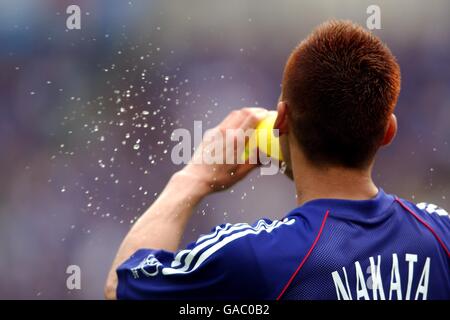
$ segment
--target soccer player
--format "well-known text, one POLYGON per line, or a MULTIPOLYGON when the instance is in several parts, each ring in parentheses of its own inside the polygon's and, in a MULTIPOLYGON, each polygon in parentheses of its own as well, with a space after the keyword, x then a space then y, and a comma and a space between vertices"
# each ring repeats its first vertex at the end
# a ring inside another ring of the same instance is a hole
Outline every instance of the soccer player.
MULTIPOLYGON (((189 164, 172 176, 161 195, 132 228, 121 244, 108 277, 105 292, 107 298, 132 299, 404 299, 450 299, 450 220, 447 212, 433 204, 422 203, 417 205, 387 193, 375 185, 371 177, 375 154, 380 147, 389 145, 397 132, 397 121, 393 113, 400 90, 400 68, 390 50, 374 35, 353 23, 344 21, 330 21, 321 25, 296 47, 287 61, 282 80, 282 95, 277 107, 278 115, 275 126, 279 131, 282 154, 296 186, 298 207, 279 220, 261 219, 252 225, 244 223, 220 225, 183 250, 177 251, 182 234, 196 204, 210 193, 230 187, 257 166, 250 164, 189 164)), ((254 128, 267 112, 263 109, 244 108, 228 115, 214 130, 254 128)))

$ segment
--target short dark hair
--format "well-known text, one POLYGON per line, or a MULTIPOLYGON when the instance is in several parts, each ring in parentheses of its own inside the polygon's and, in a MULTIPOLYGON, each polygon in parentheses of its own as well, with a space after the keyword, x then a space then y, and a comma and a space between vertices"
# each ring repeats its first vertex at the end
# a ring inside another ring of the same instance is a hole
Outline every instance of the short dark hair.
POLYGON ((282 99, 287 102, 291 127, 300 147, 307 158, 315 164, 336 165, 353 168, 363 168, 371 162, 383 139, 388 119, 395 107, 400 90, 400 68, 395 58, 387 46, 377 37, 363 28, 349 21, 329 21, 319 26, 304 40, 297 46, 288 59, 284 72, 282 86, 282 99))

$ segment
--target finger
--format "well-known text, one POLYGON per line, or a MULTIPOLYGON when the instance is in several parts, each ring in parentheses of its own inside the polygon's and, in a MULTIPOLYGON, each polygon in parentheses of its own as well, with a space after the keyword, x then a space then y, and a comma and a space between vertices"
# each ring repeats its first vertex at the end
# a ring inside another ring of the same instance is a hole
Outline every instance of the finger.
POLYGON ((239 123, 240 123, 240 119, 241 115, 238 110, 233 110, 233 111, 229 113, 225 119, 218 125, 219 128, 224 129, 229 129, 236 128, 239 123))
POLYGON ((244 122, 247 128, 256 127, 258 121, 254 121, 246 122, 247 118, 251 117, 255 118, 260 121, 264 118, 268 111, 266 109, 257 107, 253 107, 251 108, 240 108, 242 109, 232 111, 219 125, 220 128, 225 129, 232 129, 241 128, 244 122))
POLYGON ((242 128, 243 130, 250 129, 255 129, 260 122, 266 117, 267 117, 268 112, 266 109, 258 108, 248 108, 251 109, 247 111, 247 115, 243 120, 239 128, 242 128))

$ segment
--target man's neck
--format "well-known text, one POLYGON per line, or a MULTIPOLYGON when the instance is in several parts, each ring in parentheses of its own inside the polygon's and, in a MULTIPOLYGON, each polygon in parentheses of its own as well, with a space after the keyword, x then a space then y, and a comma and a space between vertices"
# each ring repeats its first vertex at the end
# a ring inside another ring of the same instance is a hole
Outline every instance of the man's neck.
POLYGON ((367 169, 361 170, 350 169, 339 167, 317 167, 306 164, 302 165, 299 164, 294 170, 294 178, 297 194, 297 204, 301 205, 308 201, 326 198, 337 199, 360 200, 366 200, 375 197, 378 192, 377 188, 373 182, 371 176, 371 167, 367 169))

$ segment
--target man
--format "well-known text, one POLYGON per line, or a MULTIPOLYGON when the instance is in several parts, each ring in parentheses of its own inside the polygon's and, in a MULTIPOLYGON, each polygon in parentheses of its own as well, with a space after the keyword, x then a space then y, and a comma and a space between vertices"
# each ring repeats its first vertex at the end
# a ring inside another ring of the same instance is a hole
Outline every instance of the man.
MULTIPOLYGON (((175 254, 182 234, 196 204, 210 193, 230 187, 256 166, 251 164, 189 164, 171 178, 161 195, 133 227, 120 246, 108 277, 105 292, 107 298, 138 299, 450 299, 449 253, 450 237, 450 220, 447 212, 434 205, 416 205, 386 193, 372 183, 371 174, 377 149, 392 142, 397 130, 397 121, 393 113, 400 90, 400 69, 392 53, 377 37, 360 27, 346 21, 332 21, 321 25, 295 49, 289 58, 283 75, 282 90, 275 127, 278 131, 283 155, 296 187, 298 206, 279 221, 260 220, 253 224, 222 225, 175 254)), ((230 113, 214 130, 221 133, 228 129, 253 129, 266 114, 267 110, 247 108, 230 113)))

